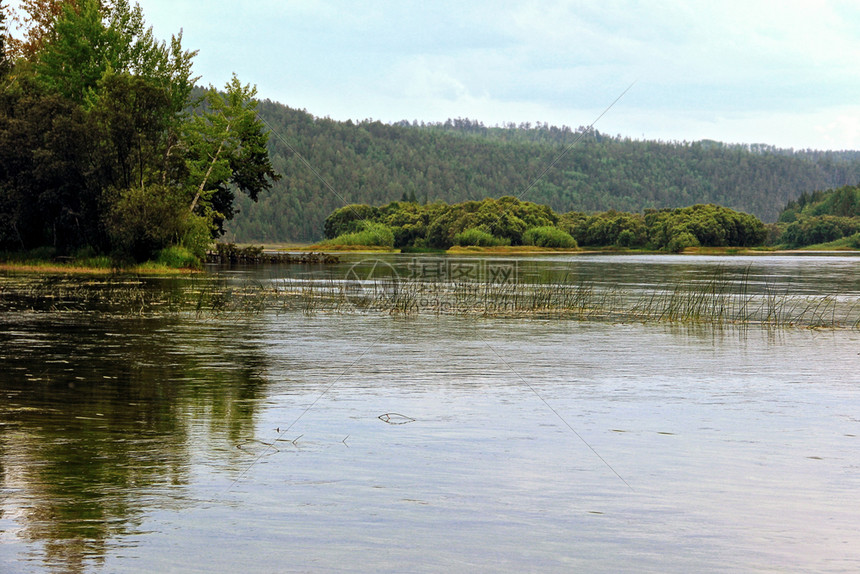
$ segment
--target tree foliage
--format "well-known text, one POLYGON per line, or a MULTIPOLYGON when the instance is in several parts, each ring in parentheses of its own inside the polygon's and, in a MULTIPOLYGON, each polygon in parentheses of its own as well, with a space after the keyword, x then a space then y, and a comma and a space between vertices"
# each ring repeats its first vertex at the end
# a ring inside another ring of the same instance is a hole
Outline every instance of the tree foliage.
POLYGON ((23 38, 10 37, 8 41, 11 56, 31 61, 35 59, 46 42, 56 18, 62 13, 65 6, 77 7, 77 0, 19 0, 20 12, 10 11, 13 20, 17 22, 23 33, 23 38))
POLYGON ((860 231, 860 187, 852 186, 844 186, 840 188, 801 194, 799 198, 788 202, 779 217, 775 242, 790 247, 798 247, 830 242, 846 237, 852 237, 860 231))
POLYGON ((761 245, 766 239, 766 227, 755 216, 711 204, 674 209, 648 210, 642 214, 609 211, 590 215, 579 212, 569 212, 560 216, 548 207, 506 196, 498 199, 489 198, 450 205, 440 202, 424 205, 413 202, 393 202, 380 208, 358 203, 336 210, 325 220, 325 231, 332 244, 343 244, 347 235, 352 243, 356 242, 356 233, 370 224, 387 226, 394 238, 394 246, 402 248, 419 247, 447 249, 454 245, 494 246, 499 245, 530 245, 559 248, 616 246, 678 252, 693 246, 713 246, 746 247, 761 245))
POLYGON ((268 137, 256 113, 255 89, 234 77, 222 93, 210 87, 203 105, 193 105, 192 51, 183 50, 180 35, 168 42, 158 41, 146 26, 140 7, 125 0, 58 2, 47 0, 22 1, 26 34, 18 44, 13 73, 0 95, 0 249, 31 248, 49 244, 62 253, 85 246, 122 257, 147 258, 169 245, 183 244, 191 251, 201 255, 207 241, 223 232, 223 223, 234 215, 233 203, 236 189, 254 201, 278 179, 266 149, 268 137))
POLYGON ((0 0, 0 86, 11 69, 11 59, 9 55, 9 47, 7 39, 8 27, 7 9, 2 0, 0 0))
POLYGON ((206 106, 200 106, 185 127, 185 140, 187 144, 187 163, 193 188, 190 209, 208 217, 216 227, 219 234, 223 232, 223 222, 233 217, 234 188, 242 191, 253 201, 257 201, 259 194, 271 188, 272 182, 281 178, 271 166, 266 146, 268 136, 263 130, 262 125, 256 114, 255 88, 241 84, 235 74, 222 93, 210 86, 205 98, 206 106))
POLYGON ((440 124, 334 121, 265 100, 259 106, 259 113, 279 136, 269 142, 273 166, 286 176, 257 205, 242 197, 236 201, 242 212, 227 226, 228 236, 237 241, 315 241, 322 236, 323 222, 330 213, 348 203, 381 206, 393 201, 414 200, 419 204, 458 203, 508 195, 551 207, 558 214, 574 211, 594 213, 610 210, 631 213, 712 203, 749 213, 771 223, 776 220, 781 206, 803 192, 860 182, 860 152, 820 152, 808 150, 785 150, 763 145, 726 145, 711 141, 687 142, 635 141, 587 130, 541 124, 488 127, 474 121, 456 119, 440 124), (581 139, 539 180, 538 176, 577 138, 581 139), (293 152, 298 152, 322 178, 322 182, 293 152))

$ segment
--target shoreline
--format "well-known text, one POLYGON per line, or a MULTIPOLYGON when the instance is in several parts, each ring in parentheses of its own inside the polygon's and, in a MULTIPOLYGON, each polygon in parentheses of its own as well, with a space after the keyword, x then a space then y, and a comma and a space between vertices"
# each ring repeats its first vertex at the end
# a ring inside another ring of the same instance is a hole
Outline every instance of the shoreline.
MULTIPOLYGON (((320 253, 317 245, 300 246, 292 244, 288 250, 282 250, 280 245, 263 244, 263 253, 316 253, 321 255, 336 254, 400 254, 420 256, 425 255, 488 255, 499 256, 538 255, 670 255, 686 256, 695 255, 761 256, 771 255, 782 256, 812 256, 816 255, 835 256, 860 256, 860 249, 792 249, 713 247, 705 248, 689 248, 680 253, 669 253, 658 251, 607 248, 603 249, 586 248, 582 249, 544 248, 531 246, 463 247, 456 246, 446 251, 406 252, 392 248, 375 248, 371 246, 350 246, 346 249, 327 249, 325 253, 320 253)), ((205 268, 175 268, 146 263, 126 268, 95 267, 78 264, 74 262, 62 263, 51 261, 32 261, 28 262, 0 262, 0 273, 7 274, 83 275, 106 276, 180 276, 206 272, 205 268)))
POLYGON ((61 274, 74 275, 111 276, 175 276, 190 275, 196 273, 203 273, 204 269, 180 268, 175 268, 156 266, 144 264, 127 268, 113 268, 89 266, 72 263, 47 262, 0 262, 0 273, 13 274, 15 273, 57 275, 61 274))

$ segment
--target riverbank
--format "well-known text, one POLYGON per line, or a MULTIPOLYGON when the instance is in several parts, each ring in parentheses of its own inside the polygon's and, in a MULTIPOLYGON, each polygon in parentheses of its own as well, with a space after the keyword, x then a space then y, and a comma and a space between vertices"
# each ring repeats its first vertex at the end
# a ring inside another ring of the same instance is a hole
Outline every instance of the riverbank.
MULTIPOLYGON (((420 255, 424 253, 372 246, 348 246, 329 248, 324 252, 319 252, 319 245, 293 244, 231 245, 220 246, 207 254, 206 263, 214 264, 334 264, 339 262, 338 254, 390 254, 405 253, 420 255)), ((174 266, 152 261, 129 266, 115 265, 105 258, 79 260, 29 259, 0 261, 0 273, 31 273, 105 276, 110 275, 162 276, 180 276, 204 272, 202 266, 174 266)), ((611 247, 603 248, 581 248, 573 249, 526 246, 463 247, 457 245, 446 251, 432 251, 433 254, 510 256, 533 255, 589 255, 600 254, 625 255, 666 255, 666 252, 611 247)), ((843 255, 860 254, 860 249, 825 244, 797 249, 783 249, 772 247, 738 248, 734 247, 702 247, 688 248, 676 255, 800 255, 823 254, 843 255)))
MULTIPOLYGON (((538 255, 561 254, 569 255, 608 254, 663 255, 670 254, 665 251, 641 249, 621 248, 613 246, 605 247, 553 248, 523 245, 519 246, 492 246, 488 247, 472 246, 454 246, 446 250, 433 250, 428 252, 439 254, 460 255, 538 255)), ((843 244, 821 244, 795 249, 789 249, 773 246, 747 247, 689 247, 675 254, 680 255, 768 255, 791 254, 826 253, 843 254, 860 253, 860 250, 843 244)), ((403 251, 399 249, 374 246, 349 245, 347 246, 327 246, 326 251, 334 253, 421 253, 421 251, 403 251)), ((304 246, 292 245, 292 250, 299 251, 321 249, 319 244, 304 246)), ((264 250, 278 250, 278 245, 264 245, 264 250)))
POLYGON ((0 272, 7 273, 32 273, 90 275, 98 276, 117 275, 143 275, 162 276, 166 275, 175 276, 188 275, 202 271, 198 268, 191 268, 185 267, 179 268, 171 267, 161 264, 150 262, 127 267, 108 267, 96 265, 88 265, 84 262, 27 261, 19 262, 0 262, 0 272))

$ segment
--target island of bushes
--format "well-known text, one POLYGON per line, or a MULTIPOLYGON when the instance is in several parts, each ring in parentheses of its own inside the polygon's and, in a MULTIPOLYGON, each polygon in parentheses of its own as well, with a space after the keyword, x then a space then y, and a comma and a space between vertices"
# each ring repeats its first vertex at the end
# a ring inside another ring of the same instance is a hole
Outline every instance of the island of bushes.
POLYGON ((590 214, 574 211, 558 215, 549 207, 508 196, 454 204, 396 201, 380 207, 363 204, 348 205, 332 212, 325 221, 324 232, 327 239, 321 245, 329 247, 370 246, 417 250, 425 249, 446 250, 455 246, 470 247, 531 246, 545 248, 572 249, 583 247, 635 249, 670 252, 680 252, 691 247, 724 247, 747 248, 768 245, 789 248, 836 241, 843 243, 834 247, 860 248, 860 188, 848 187, 803 196, 784 208, 778 223, 767 225, 752 215, 713 204, 703 204, 671 209, 647 209, 642 213, 610 211, 590 214))

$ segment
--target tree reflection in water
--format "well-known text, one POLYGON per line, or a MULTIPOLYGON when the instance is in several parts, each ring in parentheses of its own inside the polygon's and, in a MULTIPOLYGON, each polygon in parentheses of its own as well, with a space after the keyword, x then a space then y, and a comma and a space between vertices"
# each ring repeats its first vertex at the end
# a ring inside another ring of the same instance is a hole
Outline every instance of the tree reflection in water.
POLYGON ((229 324, 181 317, 133 318, 76 313, 54 314, 8 314, 1 320, 0 357, 4 371, 0 388, 0 538, 29 544, 31 558, 61 572, 79 572, 101 563, 110 546, 139 531, 145 509, 156 507, 182 508, 190 458, 205 457, 228 472, 248 462, 232 445, 252 434, 257 400, 265 385, 263 356, 255 347, 251 321, 233 318, 229 324))

